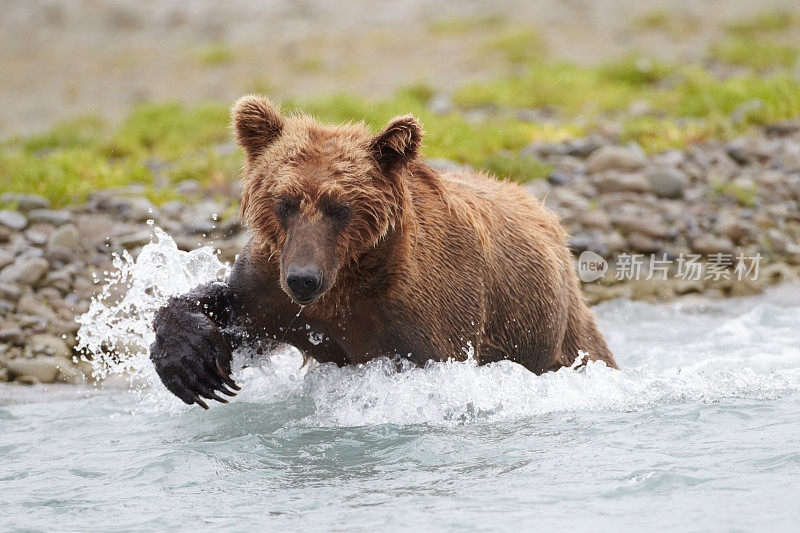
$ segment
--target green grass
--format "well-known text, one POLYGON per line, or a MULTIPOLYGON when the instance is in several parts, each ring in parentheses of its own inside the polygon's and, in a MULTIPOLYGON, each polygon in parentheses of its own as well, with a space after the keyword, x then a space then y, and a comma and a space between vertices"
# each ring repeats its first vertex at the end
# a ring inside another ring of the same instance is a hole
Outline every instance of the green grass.
POLYGON ((668 11, 658 10, 653 10, 636 17, 633 21, 635 27, 644 29, 665 30, 669 29, 674 21, 674 17, 668 11))
POLYGON ((489 29, 496 29, 507 25, 507 21, 504 17, 497 15, 491 15, 483 17, 458 17, 438 19, 427 24, 427 31, 433 35, 440 36, 462 36, 470 32, 489 29))
POLYGON ((780 67, 790 67, 796 64, 800 53, 797 47, 786 45, 764 38, 737 37, 726 41, 720 45, 711 48, 711 57, 720 62, 748 67, 758 70, 774 69, 780 67))
POLYGON ((524 74, 512 78, 483 83, 468 84, 457 91, 454 98, 456 102, 466 107, 492 105, 521 108, 556 108, 567 114, 587 114, 623 108, 649 90, 652 82, 660 80, 666 69, 658 64, 644 60, 629 59, 595 68, 587 68, 568 63, 551 63, 537 62, 529 66, 524 74))
POLYGON ((713 190, 715 194, 727 196, 734 199, 743 206, 751 208, 755 207, 755 202, 757 194, 757 186, 747 187, 731 182, 718 182, 713 184, 713 190))
POLYGON ((480 168, 488 156, 504 150, 516 150, 538 139, 565 138, 568 134, 559 130, 519 121, 512 118, 491 118, 477 122, 469 121, 460 113, 437 115, 426 108, 425 101, 414 97, 413 92, 402 91, 394 98, 377 102, 342 94, 287 104, 289 109, 308 112, 324 121, 334 123, 363 120, 376 130, 384 125, 395 115, 409 113, 417 115, 422 122, 426 132, 423 151, 426 156, 445 158, 480 168))
MULTIPOLYGON (((81 201, 93 190, 123 185, 134 181, 148 185, 148 194, 157 204, 176 197, 169 184, 186 179, 195 179, 207 187, 236 179, 242 158, 242 152, 216 149, 220 145, 232 142, 227 105, 207 104, 189 107, 168 103, 140 105, 122 124, 112 127, 94 118, 84 118, 61 124, 44 134, 21 139, 13 139, 0 146, 0 179, 3 191, 34 192, 50 198, 55 207, 81 201), (156 188, 155 171, 167 178, 167 187, 156 188)), ((420 116, 426 129, 424 152, 428 156, 445 158, 480 167, 524 181, 547 175, 550 169, 531 158, 518 158, 513 152, 537 139, 563 139, 577 131, 521 122, 512 118, 489 118, 477 122, 468 120, 461 114, 438 115, 428 110, 425 104, 431 93, 423 84, 400 90, 396 97, 378 103, 347 95, 335 95, 287 105, 312 113, 322 120, 333 123, 364 120, 377 131, 395 115, 410 112, 420 116)))
POLYGON ((779 67, 769 75, 755 73, 722 79, 716 78, 701 66, 679 66, 660 63, 636 56, 630 56, 619 61, 595 67, 580 67, 573 64, 536 62, 520 75, 506 79, 466 85, 455 93, 454 101, 467 109, 488 106, 504 108, 554 108, 564 122, 580 119, 589 126, 607 116, 619 116, 623 124, 624 138, 638 142, 648 151, 677 147, 713 137, 726 138, 744 132, 748 126, 765 124, 800 116, 800 85, 787 69, 779 67), (652 111, 647 117, 632 117, 623 112, 634 102, 646 102, 652 111), (737 113, 746 106, 746 113, 737 113))
POLYGON ((762 12, 753 17, 737 20, 725 26, 725 30, 730 34, 742 37, 753 37, 766 34, 784 32, 800 25, 800 15, 796 12, 785 10, 774 10, 762 12))
POLYGON ((640 54, 629 54, 619 60, 606 63, 599 66, 596 70, 597 75, 601 83, 617 83, 639 88, 648 86, 662 82, 679 69, 675 66, 640 54))
POLYGON ((60 148, 77 148, 89 146, 96 142, 106 126, 101 118, 94 116, 84 116, 73 120, 61 122, 54 125, 50 131, 41 134, 28 137, 21 143, 25 150, 32 151, 60 148))
POLYGON ((0 157, 0 174, 3 178, 3 190, 35 193, 47 196, 57 207, 83 198, 93 190, 128 184, 134 181, 152 185, 153 176, 146 168, 134 161, 114 162, 90 149, 82 148, 57 150, 47 155, 37 157, 23 150, 10 151, 4 150, 0 157))
POLYGON ((137 107, 122 124, 114 128, 93 117, 81 118, 56 125, 50 132, 21 139, 10 139, 0 146, 0 179, 3 191, 33 192, 46 196, 57 206, 83 201, 90 191, 138 182, 148 185, 148 197, 159 203, 176 197, 170 187, 155 188, 151 162, 159 162, 170 183, 191 177, 206 185, 235 179, 241 158, 238 153, 222 155, 213 148, 218 144, 231 141, 228 129, 228 109, 226 105, 209 104, 186 108, 173 104, 147 104, 137 107))
POLYGON ((232 63, 236 57, 235 51, 231 46, 221 42, 214 42, 198 47, 194 52, 195 58, 200 63, 207 66, 218 66, 232 63))
POLYGON ((547 177, 552 172, 553 167, 532 156, 520 156, 512 152, 497 152, 486 157, 481 166, 492 173, 499 178, 509 178, 523 183, 533 180, 547 177))
POLYGON ((419 82, 402 87, 397 92, 397 97, 404 99, 409 99, 421 103, 427 103, 436 93, 436 89, 424 82, 419 82))
POLYGON ((121 127, 110 138, 108 148, 122 155, 140 155, 149 154, 168 159, 172 159, 189 154, 213 144, 230 141, 230 134, 226 127, 229 121, 229 109, 227 105, 213 104, 203 104, 188 108, 175 103, 165 104, 146 104, 138 106, 121 127))
MULTIPOLYGON (((350 95, 336 94, 287 103, 285 107, 306 111, 329 123, 363 120, 377 131, 396 114, 413 113, 421 119, 426 131, 423 152, 428 157, 444 158, 490 171, 499 176, 524 181, 548 176, 551 167, 532 157, 520 155, 520 149, 535 141, 556 142, 586 134, 598 125, 613 121, 621 126, 621 141, 637 141, 647 152, 683 147, 709 139, 727 139, 743 133, 749 128, 800 116, 800 88, 788 59, 778 54, 764 54, 765 39, 760 47, 742 47, 748 67, 769 65, 766 71, 744 69, 744 74, 719 79, 701 65, 671 65, 636 54, 590 68, 569 63, 543 61, 535 33, 502 24, 489 46, 515 64, 515 75, 501 79, 465 85, 453 92, 454 110, 446 114, 432 113, 427 104, 436 91, 424 82, 407 85, 390 98, 374 101, 350 95), (518 120, 516 110, 533 108, 554 110, 556 119, 544 122, 518 120), (646 103, 646 111, 633 115, 628 111, 633 103, 646 103)), ((236 180, 242 155, 239 150, 230 150, 229 105, 216 103, 187 107, 173 103, 138 105, 124 121, 111 125, 96 117, 86 117, 58 124, 46 133, 8 140, 0 145, 0 190, 42 193, 58 206, 82 200, 93 190, 138 182, 147 185, 149 195, 156 203, 176 197, 170 184, 192 178, 209 187, 236 180)), ((742 35, 782 27, 779 22, 767 18, 751 26, 728 30, 742 35)), ((729 195, 748 206, 753 193, 721 185, 717 193, 729 195)))
POLYGON ((633 25, 634 29, 644 31, 658 31, 672 35, 677 36, 695 31, 699 27, 699 22, 694 16, 686 14, 677 15, 665 10, 654 10, 645 13, 633 19, 633 25))
POLYGON ((509 27, 499 32, 487 41, 485 46, 487 50, 501 53, 507 61, 517 64, 528 63, 532 61, 539 61, 543 59, 546 54, 546 47, 544 42, 537 32, 531 28, 521 27, 509 27))
POLYGON ((323 72, 325 66, 325 61, 321 56, 313 55, 307 55, 298 59, 297 59, 293 66, 298 72, 313 73, 323 72))
POLYGON ((755 100, 761 101, 761 105, 746 116, 741 125, 771 123, 800 115, 800 86, 794 78, 787 74, 778 74, 771 76, 763 76, 751 75, 718 80, 702 70, 694 70, 688 74, 682 82, 668 90, 655 93, 651 99, 658 109, 683 117, 703 117, 723 122, 732 121, 731 114, 742 105, 755 100))

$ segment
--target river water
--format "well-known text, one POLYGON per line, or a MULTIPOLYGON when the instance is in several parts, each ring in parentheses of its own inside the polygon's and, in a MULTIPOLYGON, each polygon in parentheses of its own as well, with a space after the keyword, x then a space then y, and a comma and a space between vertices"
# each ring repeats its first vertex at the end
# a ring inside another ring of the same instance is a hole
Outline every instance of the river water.
POLYGON ((436 363, 424 368, 399 368, 384 360, 356 368, 316 367, 300 369, 300 356, 284 349, 254 362, 245 353, 238 353, 236 378, 244 391, 229 405, 215 404, 210 411, 186 407, 159 386, 146 358, 149 319, 166 296, 227 272, 210 250, 180 253, 170 238, 159 231, 159 242, 147 246, 138 259, 120 257, 105 293, 83 318, 82 344, 96 354, 95 373, 110 376, 105 387, 0 387, 0 530, 114 530, 118 531, 295 529, 314 530, 432 529, 437 530, 567 529, 572 530, 747 530, 798 531, 800 516, 800 286, 786 285, 752 298, 659 305, 617 300, 594 308, 622 370, 615 371, 598 364, 536 376, 515 364, 436 363))

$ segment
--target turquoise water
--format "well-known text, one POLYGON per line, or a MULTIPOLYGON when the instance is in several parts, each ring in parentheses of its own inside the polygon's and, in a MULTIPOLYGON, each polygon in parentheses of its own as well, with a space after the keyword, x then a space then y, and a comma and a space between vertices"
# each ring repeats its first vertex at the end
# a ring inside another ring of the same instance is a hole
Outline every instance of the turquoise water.
MULTIPOLYGON (((800 286, 783 286, 762 296, 726 301, 661 305, 616 301, 595 308, 622 370, 617 372, 600 365, 536 376, 508 361, 479 368, 471 363, 443 363, 401 370, 383 360, 358 368, 317 367, 299 370, 300 356, 283 350, 236 374, 244 392, 230 405, 214 405, 210 411, 186 407, 153 384, 152 372, 132 350, 124 369, 135 376, 135 388, 1 387, 0 397, 0 530, 200 530, 235 531, 251 529, 358 530, 389 529, 492 530, 568 528, 572 530, 750 530, 797 531, 800 520, 800 286)), ((134 335, 158 301, 143 302, 147 282, 142 283, 137 306, 128 301, 129 328, 117 328, 117 334, 134 335)), ((213 276, 212 259, 182 256, 178 262, 195 261, 201 270, 183 269, 189 275, 213 276)), ((147 278, 146 257, 122 267, 138 283, 147 278)), ((98 371, 116 372, 116 362, 98 362, 98 371)), ((106 334, 84 330, 88 344, 106 334)), ((159 250, 161 260, 175 261, 175 252, 159 250)))

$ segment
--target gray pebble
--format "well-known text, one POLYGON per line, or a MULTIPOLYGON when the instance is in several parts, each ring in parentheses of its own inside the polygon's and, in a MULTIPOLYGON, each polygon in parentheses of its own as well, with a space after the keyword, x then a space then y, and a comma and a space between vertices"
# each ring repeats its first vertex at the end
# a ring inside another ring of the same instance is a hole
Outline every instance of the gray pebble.
POLYGON ((48 243, 48 248, 52 248, 56 247, 65 248, 73 251, 78 248, 80 241, 80 235, 78 230, 73 224, 67 224, 60 227, 49 236, 48 243))
POLYGON ((73 217, 72 213, 66 210, 36 209, 29 212, 28 215, 29 219, 33 222, 50 224, 54 226, 59 226, 71 221, 73 217))
POLYGON ((0 269, 1 269, 10 264, 14 261, 15 255, 8 250, 4 249, 0 249, 0 269))
POLYGON ((0 329, 0 342, 13 344, 16 345, 20 345, 24 344, 24 334, 21 328, 14 326, 7 326, 0 329))
POLYGON ((16 211, 5 209, 0 211, 0 224, 14 230, 22 230, 27 226, 28 222, 27 218, 22 214, 16 211))
POLYGON ((662 198, 677 199, 683 197, 683 189, 687 179, 686 175, 680 170, 675 168, 654 168, 647 171, 646 176, 652 190, 656 195, 662 198))
POLYGON ((64 360, 54 357, 37 357, 35 358, 15 358, 6 362, 6 367, 11 378, 34 377, 36 382, 47 383, 54 383, 61 367, 67 364, 64 360))
POLYGON ((45 209, 49 208, 51 204, 49 199, 40 195, 27 193, 16 193, 10 192, 0 195, 0 203, 7 204, 15 204, 20 211, 24 211, 26 212, 35 209, 45 209))
POLYGON ((627 174, 610 170, 594 175, 592 182, 600 193, 617 192, 633 192, 640 193, 649 192, 651 189, 649 181, 641 174, 627 174))
POLYGON ((49 267, 48 263, 45 259, 38 257, 19 257, 15 262, 0 270, 0 282, 21 284, 24 285, 33 285, 39 281, 47 271, 49 267))
POLYGON ((115 238, 115 240, 118 245, 130 250, 150 243, 151 241, 152 231, 148 229, 122 235, 115 238))
POLYGON ((588 173, 595 173, 609 170, 626 171, 634 171, 643 168, 647 163, 647 158, 639 147, 606 145, 599 148, 590 154, 588 159, 586 168, 588 173))
POLYGON ((16 302, 21 295, 22 291, 18 286, 8 283, 0 282, 0 299, 8 301, 16 302))

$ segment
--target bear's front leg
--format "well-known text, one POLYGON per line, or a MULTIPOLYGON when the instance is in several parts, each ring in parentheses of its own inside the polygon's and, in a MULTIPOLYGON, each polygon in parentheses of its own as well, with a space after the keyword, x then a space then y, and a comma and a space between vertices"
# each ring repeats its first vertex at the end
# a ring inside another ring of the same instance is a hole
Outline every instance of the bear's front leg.
POLYGON ((230 325, 233 302, 231 292, 225 283, 215 282, 197 288, 185 295, 171 298, 168 303, 157 312, 154 323, 156 338, 150 349, 150 358, 162 382, 170 391, 187 404, 197 404, 207 410, 208 406, 202 398, 211 399, 227 403, 217 392, 232 396, 236 393, 226 388, 241 390, 230 377, 231 367, 231 344, 223 329, 230 325))

